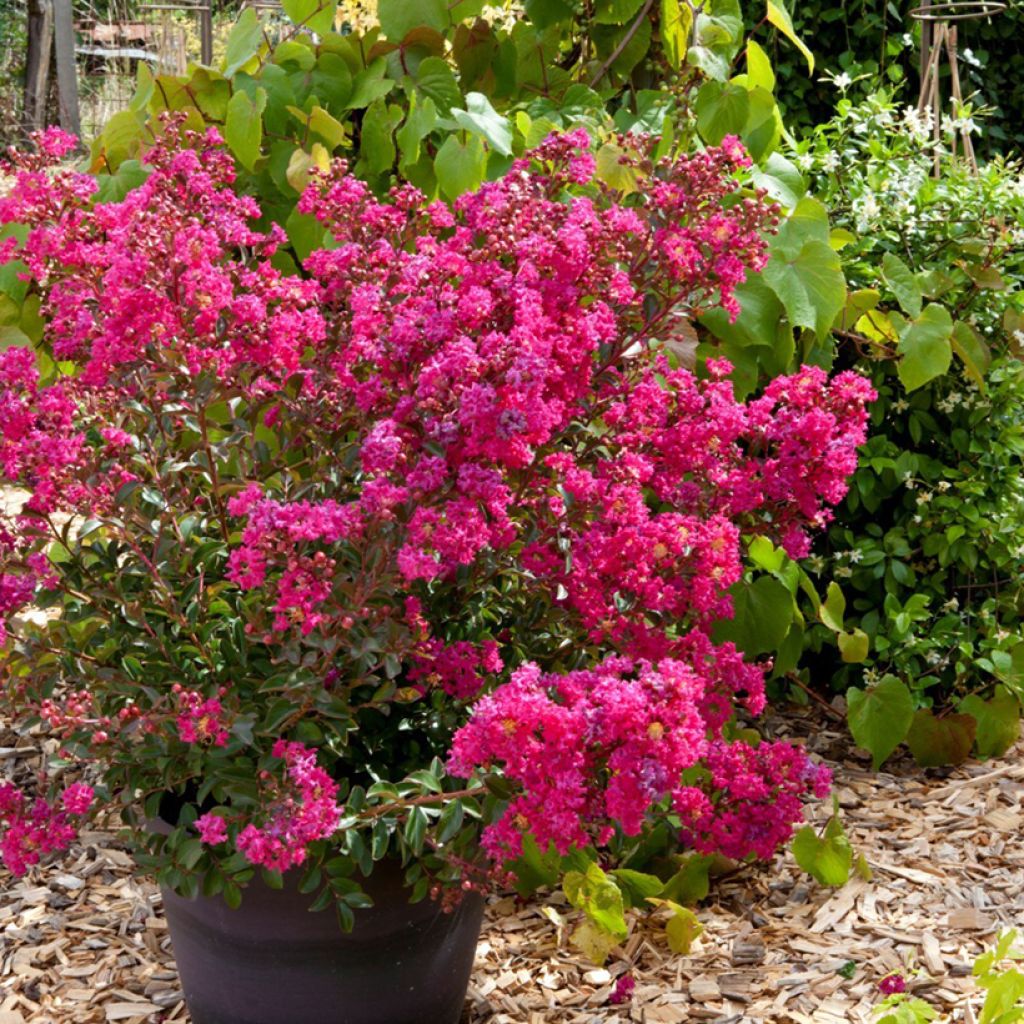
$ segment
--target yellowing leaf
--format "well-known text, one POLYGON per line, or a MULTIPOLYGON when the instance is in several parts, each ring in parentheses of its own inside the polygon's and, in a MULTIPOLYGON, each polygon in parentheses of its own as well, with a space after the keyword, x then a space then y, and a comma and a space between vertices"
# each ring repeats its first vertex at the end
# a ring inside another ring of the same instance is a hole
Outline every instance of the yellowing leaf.
POLYGON ((747 45, 746 50, 747 72, 751 86, 760 87, 770 92, 774 92, 776 77, 769 58, 763 49, 755 40, 749 39, 747 45))
POLYGON ((855 328, 856 332, 865 336, 869 339, 883 345, 894 344, 898 343, 899 336, 895 327, 886 315, 876 311, 872 311, 862 316, 856 321, 855 328))
POLYGON ((296 191, 302 193, 308 184, 313 170, 318 169, 326 171, 330 165, 330 157, 326 149, 320 143, 314 143, 309 153, 301 149, 296 149, 291 156, 286 173, 286 180, 296 191))
POLYGON ((851 632, 839 632, 837 639, 842 659, 845 663, 858 664, 866 660, 870 647, 870 641, 867 633, 857 627, 851 632))
POLYGON ((678 70, 685 58, 693 24, 693 13, 689 4, 678 0, 661 0, 660 32, 665 55, 673 69, 678 70))
POLYGON ((266 106, 267 96, 266 91, 259 87, 256 91, 255 103, 245 92, 240 90, 235 92, 227 106, 224 134, 226 142, 243 167, 251 171, 261 154, 261 147, 263 135, 262 115, 266 106))
POLYGON ((596 173, 598 178, 610 187, 627 195, 637 191, 639 179, 637 169, 630 163, 624 161, 627 153, 619 147, 611 143, 607 143, 598 150, 596 157, 596 173))
POLYGON ((813 54, 796 33, 789 14, 781 3, 777 3, 772 0, 767 1, 767 20, 792 42, 803 55, 807 61, 809 74, 813 74, 815 64, 813 54))
POLYGON ((694 912, 671 900, 652 898, 648 901, 656 906, 670 910, 672 915, 666 924, 666 936, 671 950, 676 954, 685 955, 689 953, 693 943, 703 931, 703 927, 694 912))
POLYGON ((572 935, 572 941, 588 958, 598 965, 603 965, 611 951, 620 942, 617 938, 600 929, 589 920, 584 920, 574 931, 572 935))

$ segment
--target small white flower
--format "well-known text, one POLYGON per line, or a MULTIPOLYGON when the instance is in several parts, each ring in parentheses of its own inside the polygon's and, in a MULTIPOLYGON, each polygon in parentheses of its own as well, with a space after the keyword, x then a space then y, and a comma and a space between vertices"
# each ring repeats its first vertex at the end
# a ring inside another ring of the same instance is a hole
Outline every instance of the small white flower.
POLYGON ((941 492, 945 492, 949 490, 951 486, 950 482, 945 480, 941 480, 936 485, 936 489, 941 492))
POLYGON ((857 226, 859 231, 864 232, 878 217, 881 212, 881 207, 874 193, 870 192, 854 203, 854 209, 857 216, 857 226))
POLYGON ((827 173, 833 173, 839 167, 839 158, 838 154, 830 150, 821 158, 821 169, 827 173))
POLYGON ((914 45, 913 39, 910 33, 904 33, 902 37, 902 42, 904 46, 908 47, 914 45))
POLYGON ((934 123, 932 111, 929 107, 919 112, 916 107, 908 106, 905 110, 902 118, 903 126, 912 139, 918 142, 926 142, 932 133, 934 123))
MULTIPOLYGON (((906 412, 909 408, 909 404, 905 399, 901 398, 893 403, 893 409, 898 413, 906 412)), ((905 476, 910 477, 909 473, 905 476)))
POLYGON ((846 553, 849 561, 853 563, 858 563, 862 560, 863 554, 859 549, 853 549, 846 553))
POLYGON ((947 601, 941 606, 941 610, 945 612, 951 612, 959 609, 959 603, 958 599, 955 595, 947 601))
POLYGON ((801 171, 808 172, 814 167, 814 159, 812 155, 808 153, 801 153, 796 156, 795 161, 801 171))
POLYGON ((852 569, 848 566, 838 566, 833 570, 834 576, 841 578, 848 578, 852 576, 852 569))
POLYGON ((932 500, 933 495, 929 492, 924 492, 917 496, 916 501, 919 506, 924 505, 928 503, 932 500))
POLYGON ((966 63, 974 67, 981 67, 982 63, 976 56, 970 48, 966 48, 960 53, 966 63))
POLYGON ((852 83, 852 77, 847 73, 842 71, 842 73, 834 77, 833 81, 837 88, 844 92, 849 88, 852 83))

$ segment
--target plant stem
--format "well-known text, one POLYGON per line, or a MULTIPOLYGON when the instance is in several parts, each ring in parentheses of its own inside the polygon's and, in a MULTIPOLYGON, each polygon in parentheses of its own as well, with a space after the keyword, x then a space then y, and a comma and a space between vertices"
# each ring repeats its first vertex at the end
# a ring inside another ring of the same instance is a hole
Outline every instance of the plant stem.
POLYGON ((785 678, 790 682, 796 685, 815 701, 830 715, 838 721, 845 721, 844 716, 828 703, 817 693, 804 684, 794 672, 788 672, 785 678))
POLYGON ((652 8, 654 0, 647 0, 644 4, 633 23, 622 39, 599 69, 590 83, 591 88, 595 87, 628 45, 638 30, 639 26, 652 8))

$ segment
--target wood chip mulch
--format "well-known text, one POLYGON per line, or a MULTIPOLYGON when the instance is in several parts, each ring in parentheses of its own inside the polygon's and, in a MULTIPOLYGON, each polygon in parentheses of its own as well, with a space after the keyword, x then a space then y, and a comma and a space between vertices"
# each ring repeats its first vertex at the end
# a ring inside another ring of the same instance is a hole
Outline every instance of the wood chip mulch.
MULTIPOLYGON (((601 969, 574 952, 564 933, 572 928, 572 912, 555 898, 543 904, 495 898, 488 911, 464 1018, 465 1024, 673 1024, 681 1022, 834 1024, 869 1021, 881 978, 896 970, 907 976, 910 989, 955 1021, 975 1022, 978 1000, 969 972, 974 958, 1002 930, 1024 920, 1024 745, 997 761, 970 763, 952 771, 924 772, 902 761, 877 774, 850 748, 841 728, 800 712, 773 723, 771 728, 805 734, 807 745, 833 763, 845 825, 856 850, 864 853, 875 874, 872 882, 856 879, 839 889, 823 889, 783 856, 768 870, 746 872, 720 884, 698 913, 706 929, 688 957, 671 955, 660 929, 638 917, 626 942, 601 969), (607 1003, 615 980, 629 970, 637 983, 631 1002, 619 1007, 607 1003)), ((188 1022, 156 888, 131 878, 129 859, 110 832, 88 831, 65 862, 16 881, 5 875, 0 894, 0 1024, 184 1024, 188 1022)), ((39 758, 30 738, 0 732, 0 779, 22 772, 39 758)), ((830 811, 825 803, 817 809, 819 825, 830 811)))

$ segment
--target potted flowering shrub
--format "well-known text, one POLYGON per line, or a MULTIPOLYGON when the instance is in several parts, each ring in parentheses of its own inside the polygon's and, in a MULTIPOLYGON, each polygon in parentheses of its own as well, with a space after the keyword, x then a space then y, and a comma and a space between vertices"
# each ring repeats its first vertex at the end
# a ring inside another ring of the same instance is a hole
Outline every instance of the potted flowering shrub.
POLYGON ((735 140, 694 156, 658 157, 653 142, 617 140, 623 172, 644 184, 627 199, 598 182, 586 133, 553 136, 498 180, 446 207, 402 186, 381 202, 341 164, 313 180, 300 202, 329 235, 296 276, 275 255, 280 229, 260 226, 257 202, 233 191, 233 164, 214 132, 193 136, 172 123, 147 155, 148 178, 117 201, 97 201, 94 179, 56 165, 70 143, 54 131, 5 169, 14 182, 0 206, 15 343, 0 356, 0 461, 6 481, 28 494, 3 527, 0 599, 9 630, 2 655, 5 715, 60 740, 47 790, 31 793, 0 785, 3 860, 17 874, 69 843, 88 812, 119 814, 140 869, 161 882, 192 1019, 201 1022, 456 1021, 464 996, 485 886, 515 879, 525 888, 567 870, 566 893, 590 918, 581 941, 598 956, 624 935, 623 904, 679 898, 667 884, 683 852, 769 859, 801 815, 801 798, 828 788, 828 773, 786 743, 757 743, 740 725, 763 708, 763 669, 709 636, 711 622, 728 613, 746 538, 770 537, 798 557, 844 493, 872 393, 861 377, 806 368, 741 405, 717 362, 701 380, 670 358, 681 319, 718 305, 734 312, 733 288, 762 263, 776 208, 734 180, 748 161, 735 140), (32 602, 49 614, 17 617, 32 602))

